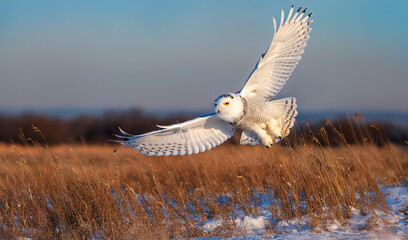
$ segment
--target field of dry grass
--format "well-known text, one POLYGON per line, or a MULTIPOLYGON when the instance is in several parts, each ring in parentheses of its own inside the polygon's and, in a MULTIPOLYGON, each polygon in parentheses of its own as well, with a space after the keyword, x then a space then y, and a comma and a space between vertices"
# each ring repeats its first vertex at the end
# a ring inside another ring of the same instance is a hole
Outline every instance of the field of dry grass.
POLYGON ((276 144, 270 150, 260 146, 248 146, 224 145, 197 155, 178 157, 149 157, 137 154, 135 150, 120 148, 114 155, 115 146, 63 145, 49 147, 43 144, 11 145, 0 145, 0 238, 14 238, 23 236, 35 238, 126 238, 161 239, 176 238, 245 236, 247 232, 233 223, 239 212, 255 216, 266 208, 270 211, 272 219, 267 227, 266 235, 274 233, 276 221, 309 215, 312 230, 334 219, 344 224, 353 208, 365 213, 378 209, 386 212, 388 206, 378 184, 403 184, 408 182, 408 154, 406 146, 386 143, 379 146, 369 142, 351 145, 344 141, 334 147, 324 140, 326 132, 323 128, 320 133, 321 142, 315 138, 312 142, 282 145, 276 144), (226 223, 210 231, 203 231, 202 223, 211 218, 224 219, 226 223))

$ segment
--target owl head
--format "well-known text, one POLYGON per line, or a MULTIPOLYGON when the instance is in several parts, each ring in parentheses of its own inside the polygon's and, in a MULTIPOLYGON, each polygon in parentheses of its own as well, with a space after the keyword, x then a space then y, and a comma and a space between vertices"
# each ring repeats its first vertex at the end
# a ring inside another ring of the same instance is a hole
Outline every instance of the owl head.
POLYGON ((241 118, 243 114, 243 101, 240 95, 236 93, 228 93, 230 94, 226 94, 222 95, 215 100, 214 112, 223 120, 229 123, 233 123, 241 118))

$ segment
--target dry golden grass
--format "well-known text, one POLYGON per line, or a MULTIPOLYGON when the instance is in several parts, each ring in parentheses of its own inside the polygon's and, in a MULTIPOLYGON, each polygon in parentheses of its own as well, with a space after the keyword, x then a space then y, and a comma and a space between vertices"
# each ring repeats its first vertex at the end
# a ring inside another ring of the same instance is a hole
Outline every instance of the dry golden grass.
MULTIPOLYGON (((236 227, 233 222, 240 210, 247 215, 258 215, 265 209, 270 210, 272 219, 266 232, 273 233, 276 221, 309 215, 312 229, 334 218, 343 223, 350 217, 350 208, 356 208, 364 213, 377 209, 388 211, 385 199, 377 184, 399 184, 408 180, 408 155, 406 147, 386 143, 380 147, 367 143, 349 146, 346 142, 336 147, 330 147, 328 142, 321 143, 314 139, 315 143, 298 144, 294 147, 275 145, 270 149, 258 146, 244 146, 224 145, 197 155, 178 157, 149 157, 137 154, 135 150, 121 148, 113 155, 114 146, 64 145, 49 147, 45 145, 0 145, 0 238, 14 238, 24 236, 36 238, 96 238, 153 239, 246 236, 244 230, 236 227), (211 218, 225 219, 225 224, 210 232, 204 232, 201 226, 204 221, 211 218)), ((323 128, 320 135, 325 139, 323 128)))

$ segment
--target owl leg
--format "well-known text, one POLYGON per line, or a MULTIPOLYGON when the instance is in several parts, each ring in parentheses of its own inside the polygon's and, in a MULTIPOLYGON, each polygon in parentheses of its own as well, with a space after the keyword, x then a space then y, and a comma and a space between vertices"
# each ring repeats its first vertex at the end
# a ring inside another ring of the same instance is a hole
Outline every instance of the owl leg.
POLYGON ((268 129, 270 133, 273 138, 277 138, 282 139, 284 135, 283 135, 281 127, 278 121, 274 118, 273 118, 266 124, 268 129))
POLYGON ((262 143, 266 146, 264 147, 270 148, 273 143, 274 142, 272 138, 265 129, 263 129, 261 125, 254 125, 252 131, 254 132, 262 139, 262 143))

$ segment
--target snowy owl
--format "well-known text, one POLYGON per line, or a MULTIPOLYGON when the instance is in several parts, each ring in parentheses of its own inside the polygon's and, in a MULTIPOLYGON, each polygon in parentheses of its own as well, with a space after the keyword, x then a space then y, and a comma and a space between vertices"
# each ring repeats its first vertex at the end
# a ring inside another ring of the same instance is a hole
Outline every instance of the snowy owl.
POLYGON ((124 146, 139 150, 139 153, 151 156, 161 156, 194 154, 208 150, 221 144, 231 137, 238 128, 242 129, 240 144, 263 145, 268 148, 273 144, 278 142, 288 135, 290 129, 294 124, 294 120, 297 114, 296 106, 296 99, 292 97, 270 101, 276 95, 288 79, 301 58, 311 31, 310 23, 314 20, 310 20, 311 13, 306 15, 306 8, 302 12, 300 7, 295 13, 292 6, 285 21, 284 12, 282 8, 279 27, 273 17, 274 31, 273 39, 268 49, 261 57, 241 91, 222 95, 215 100, 213 113, 184 122, 168 126, 159 126, 160 130, 138 135, 130 135, 119 128, 122 135, 114 135, 121 139, 113 141, 119 142, 124 146))

